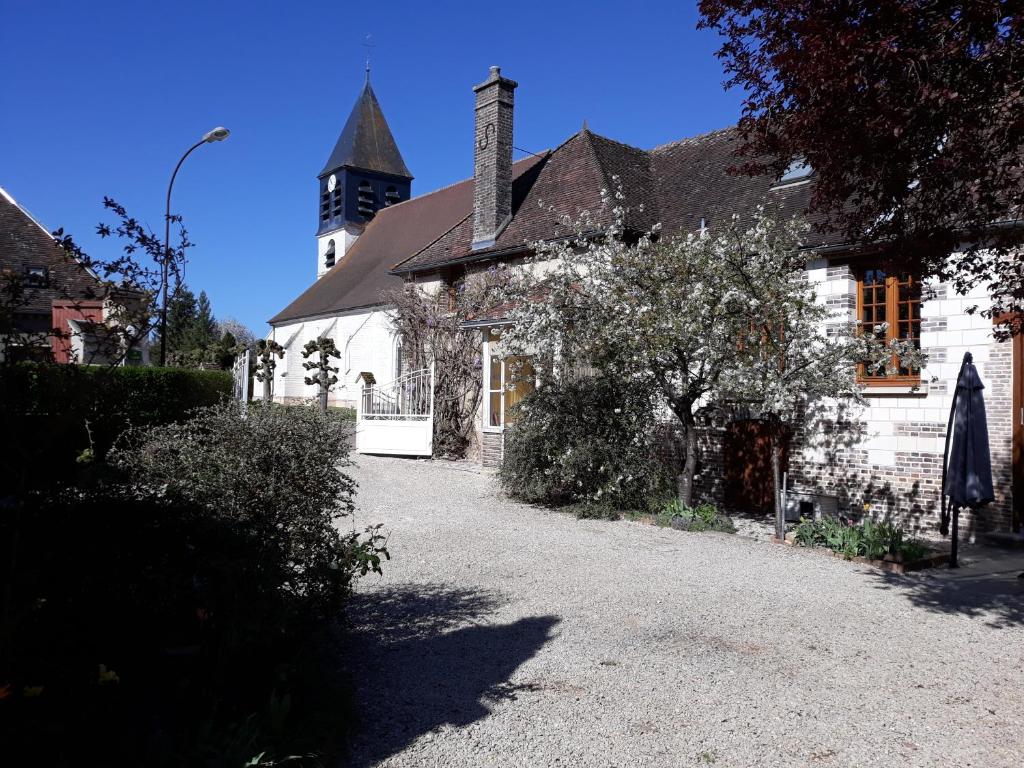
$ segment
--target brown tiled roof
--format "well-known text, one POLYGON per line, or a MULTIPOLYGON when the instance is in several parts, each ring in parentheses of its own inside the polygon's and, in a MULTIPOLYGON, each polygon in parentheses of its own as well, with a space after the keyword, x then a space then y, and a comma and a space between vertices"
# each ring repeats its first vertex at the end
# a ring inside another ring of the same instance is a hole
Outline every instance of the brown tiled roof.
MULTIPOLYGON (((471 179, 380 210, 344 256, 333 268, 269 321, 273 325, 309 317, 324 315, 381 304, 386 291, 401 287, 403 280, 390 273, 392 267, 428 246, 471 214, 473 192, 471 179)), ((513 167, 514 176, 519 176, 544 159, 532 157, 517 162, 513 167)))
MULTIPOLYGON (((753 177, 731 174, 727 170, 739 162, 733 154, 739 137, 735 128, 726 128, 657 147, 650 152, 655 190, 663 233, 697 232, 704 217, 706 226, 713 229, 737 215, 741 221, 752 219, 759 205, 786 215, 805 213, 809 202, 810 184, 805 182, 779 186, 768 176, 753 177)), ((807 245, 822 244, 822 235, 813 232, 808 235, 807 245)))
MULTIPOLYGON (((643 233, 659 222, 665 234, 697 231, 702 217, 712 230, 737 215, 743 220, 751 220, 758 206, 796 214, 806 211, 810 190, 808 182, 776 186, 771 178, 731 175, 737 138, 736 128, 726 128, 643 151, 582 129, 550 153, 517 162, 514 181, 512 219, 489 249, 472 250, 472 179, 380 212, 342 262, 270 322, 274 323, 381 303, 381 292, 402 284, 398 276, 526 252, 532 243, 572 235, 571 227, 564 224, 588 212, 597 226, 609 223, 613 213, 603 204, 602 191, 623 190, 627 229, 643 233)), ((833 243, 838 240, 812 232, 805 242, 809 247, 833 243)))
POLYGON ((602 191, 622 187, 628 208, 627 225, 643 231, 657 221, 652 189, 648 152, 595 135, 586 128, 567 140, 514 182, 512 219, 490 248, 472 250, 472 218, 470 210, 464 220, 438 240, 414 255, 395 269, 396 274, 427 270, 446 265, 487 259, 512 252, 525 250, 529 243, 570 235, 572 230, 565 221, 574 222, 587 213, 597 225, 610 223, 612 214, 602 201, 602 191))
MULTIPOLYGON (((627 228, 639 234, 660 223, 665 234, 697 231, 702 217, 711 229, 739 214, 740 220, 751 219, 758 206, 796 214, 806 210, 810 186, 803 182, 776 188, 771 178, 732 175, 728 169, 735 164, 736 128, 726 128, 646 151, 608 139, 584 129, 559 146, 532 174, 525 174, 514 184, 513 217, 491 248, 473 250, 471 215, 394 270, 396 274, 419 272, 526 251, 532 242, 555 239, 572 233, 563 220, 575 220, 587 211, 597 225, 608 224, 612 214, 602 203, 602 190, 623 192, 627 228)), ((824 244, 820 234, 810 233, 807 245, 824 244)))
POLYGON ((18 314, 51 316, 53 300, 87 300, 99 298, 100 283, 97 278, 77 262, 67 257, 62 249, 56 245, 52 236, 0 187, 0 270, 24 276, 29 268, 41 266, 48 270, 48 286, 27 289, 25 304, 18 308, 18 314))

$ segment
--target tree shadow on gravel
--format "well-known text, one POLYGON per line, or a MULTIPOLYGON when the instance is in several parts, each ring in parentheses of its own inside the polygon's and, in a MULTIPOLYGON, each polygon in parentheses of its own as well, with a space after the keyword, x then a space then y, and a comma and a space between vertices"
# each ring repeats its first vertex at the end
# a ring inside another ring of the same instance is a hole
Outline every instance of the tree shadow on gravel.
POLYGON ((519 688, 508 681, 520 665, 535 655, 549 639, 560 618, 548 615, 523 618, 508 624, 487 624, 485 617, 504 602, 499 593, 417 584, 397 586, 355 596, 349 608, 351 623, 346 664, 355 687, 357 716, 351 750, 344 765, 359 768, 369 767, 409 746, 415 739, 446 724, 462 728, 488 715, 494 701, 516 698, 519 688))
POLYGON ((1005 628, 1024 625, 1024 580, 1014 578, 1015 574, 982 575, 966 578, 951 578, 940 575, 902 575, 884 572, 875 575, 876 588, 896 590, 910 601, 912 605, 936 613, 967 616, 984 620, 986 624, 994 628, 1005 628))

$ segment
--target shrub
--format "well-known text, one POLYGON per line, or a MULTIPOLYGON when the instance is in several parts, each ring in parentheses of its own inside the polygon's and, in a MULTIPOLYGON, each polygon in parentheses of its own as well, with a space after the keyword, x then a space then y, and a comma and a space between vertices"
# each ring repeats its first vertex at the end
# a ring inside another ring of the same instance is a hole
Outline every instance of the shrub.
POLYGON ((693 507, 689 507, 677 498, 668 501, 654 520, 659 524, 677 529, 697 532, 706 531, 715 531, 729 533, 736 533, 736 527, 728 516, 721 514, 713 504, 706 503, 693 507))
MULTIPOLYGON (((339 615, 355 577, 379 569, 387 553, 379 527, 360 534, 338 528, 351 509, 355 484, 341 470, 346 460, 345 426, 312 410, 251 406, 246 420, 232 402, 196 411, 185 423, 132 429, 110 451, 111 472, 90 486, 20 497, 0 518, 0 541, 11 543, 11 563, 18 563, 4 596, 4 615, 15 619, 0 635, 0 734, 9 755, 29 754, 34 765, 218 765, 239 750, 270 757, 326 747, 321 734, 308 731, 329 702, 343 700, 330 677, 338 654, 332 646, 329 662, 317 654, 332 619, 339 615), (281 726, 289 710, 296 710, 287 728, 281 726)), ((345 719, 334 711, 332 725, 345 719)))
POLYGON ((358 534, 343 535, 338 532, 338 521, 353 511, 356 483, 339 468, 348 465, 348 437, 342 423, 311 408, 284 409, 252 403, 244 420, 233 402, 199 410, 185 422, 130 431, 122 436, 110 457, 111 463, 131 476, 141 488, 199 508, 204 516, 229 522, 251 536, 258 573, 253 575, 265 589, 286 593, 292 601, 310 607, 331 608, 348 588, 353 573, 379 569, 379 558, 375 553, 378 534, 371 528, 368 549, 362 546, 358 534))
POLYGON ((826 517, 818 521, 810 520, 802 517, 794 532, 796 543, 801 546, 824 546, 841 554, 848 559, 858 556, 874 559, 892 558, 902 562, 909 562, 922 558, 928 550, 920 542, 905 539, 902 529, 888 521, 876 522, 869 519, 858 525, 842 519, 826 517))
POLYGON ((633 389, 607 377, 595 377, 581 380, 546 384, 528 395, 518 406, 517 421, 506 431, 504 459, 500 474, 501 482, 507 493, 524 501, 558 506, 578 502, 625 510, 645 509, 652 497, 663 497, 673 482, 656 457, 653 435, 653 408, 649 394, 633 389))
POLYGON ((130 426, 144 427, 172 422, 184 418, 191 409, 213 405, 232 393, 231 373, 173 368, 125 367, 109 368, 73 365, 22 363, 0 367, 0 420, 16 439, 4 441, 0 458, 11 474, 28 488, 49 486, 54 476, 68 478, 75 470, 77 458, 87 451, 89 458, 102 459, 118 436, 130 426))

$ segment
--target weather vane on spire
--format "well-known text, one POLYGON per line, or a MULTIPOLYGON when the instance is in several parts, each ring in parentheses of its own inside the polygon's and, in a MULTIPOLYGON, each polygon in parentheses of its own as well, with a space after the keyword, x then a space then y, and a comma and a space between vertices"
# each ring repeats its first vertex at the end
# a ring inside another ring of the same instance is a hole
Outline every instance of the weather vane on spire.
POLYGON ((365 40, 362 44, 367 50, 365 68, 367 82, 369 79, 371 64, 371 49, 376 46, 372 41, 372 34, 366 34, 365 40))

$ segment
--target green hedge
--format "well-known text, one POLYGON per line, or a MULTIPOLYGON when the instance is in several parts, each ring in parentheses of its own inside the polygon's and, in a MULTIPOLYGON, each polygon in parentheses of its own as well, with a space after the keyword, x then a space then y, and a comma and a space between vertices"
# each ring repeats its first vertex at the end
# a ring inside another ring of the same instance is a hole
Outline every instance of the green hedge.
POLYGON ((17 483, 20 474, 29 487, 67 475, 86 450, 92 447, 95 458, 102 458, 119 435, 130 426, 150 426, 178 421, 194 408, 213 405, 232 393, 232 378, 229 372, 171 368, 127 367, 109 368, 85 366, 24 363, 0 368, 0 417, 8 436, 3 442, 2 459, 17 483))

